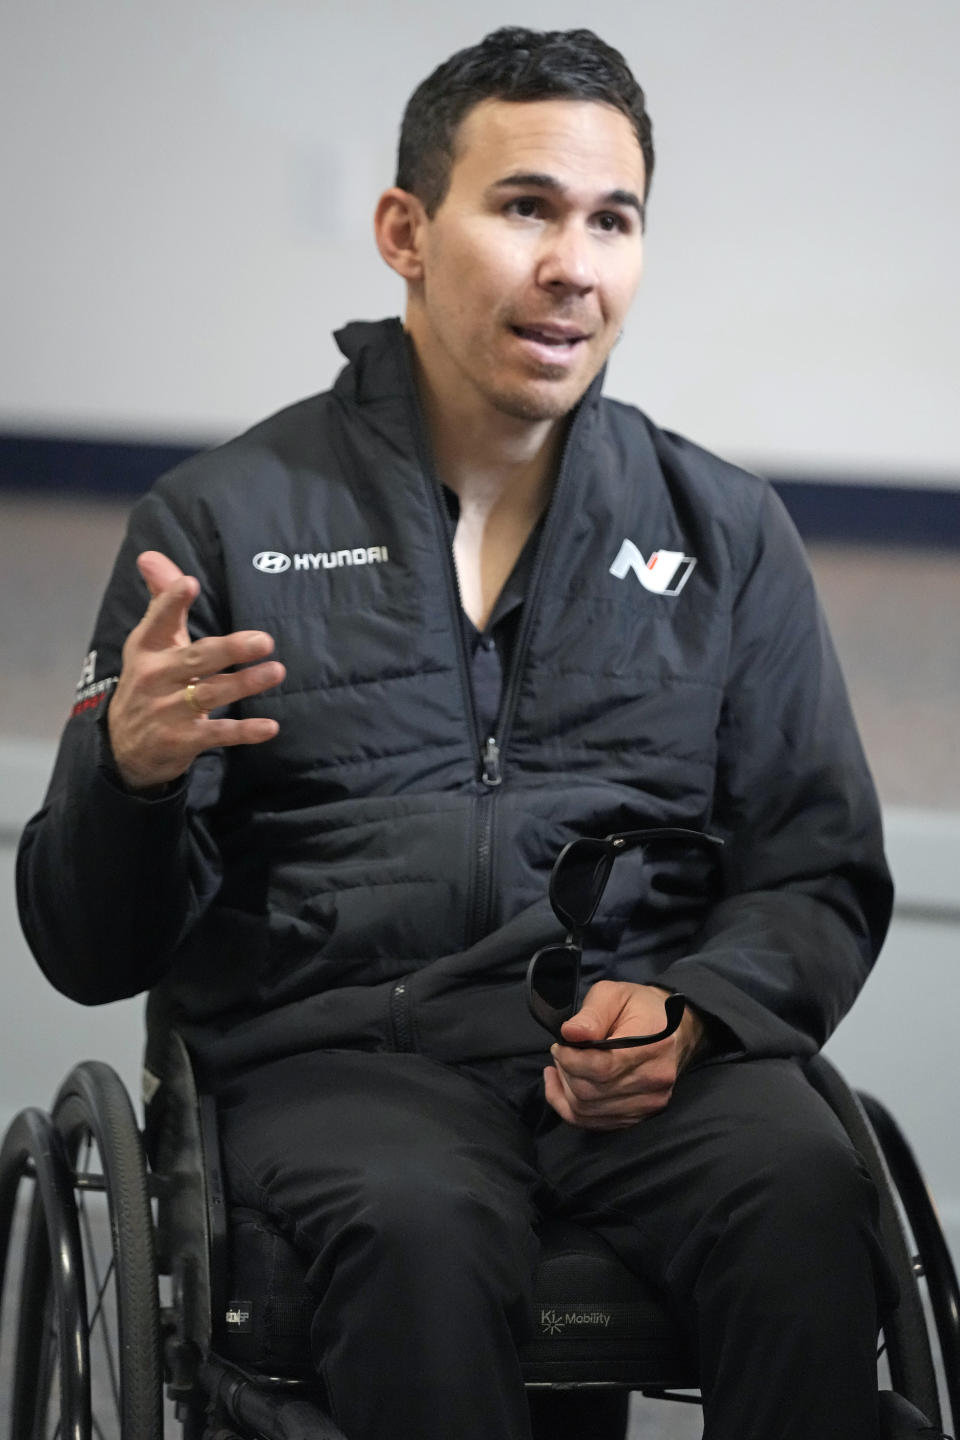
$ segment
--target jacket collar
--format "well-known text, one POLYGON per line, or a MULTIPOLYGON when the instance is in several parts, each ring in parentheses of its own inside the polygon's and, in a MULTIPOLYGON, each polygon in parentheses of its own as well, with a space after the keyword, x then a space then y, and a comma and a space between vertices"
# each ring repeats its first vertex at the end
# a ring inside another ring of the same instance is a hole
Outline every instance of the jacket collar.
MULTIPOLYGON (((335 342, 349 363, 338 375, 334 388, 337 393, 360 404, 408 394, 413 373, 409 341, 400 319, 393 317, 379 321, 353 321, 334 333, 335 342)), ((605 365, 594 379, 576 408, 594 408, 599 401, 606 373, 605 365)))

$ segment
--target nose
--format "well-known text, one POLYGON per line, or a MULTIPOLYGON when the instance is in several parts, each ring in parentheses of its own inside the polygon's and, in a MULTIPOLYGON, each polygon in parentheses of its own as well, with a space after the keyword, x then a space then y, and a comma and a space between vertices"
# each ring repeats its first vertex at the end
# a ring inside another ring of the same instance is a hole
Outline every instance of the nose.
POLYGON ((546 236, 539 261, 537 278, 541 286, 557 292, 570 291, 581 295, 589 293, 597 285, 597 279, 590 238, 581 225, 574 223, 567 223, 550 229, 546 236))

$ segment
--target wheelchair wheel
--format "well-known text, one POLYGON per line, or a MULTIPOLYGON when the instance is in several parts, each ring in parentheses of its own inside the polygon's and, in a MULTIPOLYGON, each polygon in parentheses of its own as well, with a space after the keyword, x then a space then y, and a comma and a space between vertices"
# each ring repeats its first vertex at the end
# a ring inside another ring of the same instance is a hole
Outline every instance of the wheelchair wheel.
POLYGON ((859 1094, 851 1090, 823 1054, 806 1062, 807 1076, 836 1113, 876 1183, 879 1200, 879 1222, 884 1251, 899 1289, 899 1304, 882 1318, 883 1354, 888 1367, 892 1389, 925 1415, 936 1428, 942 1424, 940 1398, 927 1319, 924 1311, 913 1253, 899 1210, 896 1178, 892 1176, 881 1144, 859 1094))
POLYGON ((58 1314, 48 1239, 48 1224, 39 1195, 35 1196, 30 1215, 24 1260, 11 1433, 16 1440, 162 1440, 162 1369, 153 1226, 140 1138, 127 1093, 114 1071, 100 1062, 85 1062, 70 1072, 56 1099, 51 1116, 68 1158, 81 1241, 86 1299, 85 1335, 61 1335, 54 1318, 58 1314), (89 1349, 89 1429, 86 1416, 62 1414, 59 1375, 61 1353, 85 1344, 89 1349))
POLYGON ((899 1127, 886 1107, 872 1096, 861 1092, 859 1097, 879 1142, 893 1179, 906 1222, 912 1251, 916 1251, 913 1261, 914 1269, 925 1285, 940 1356, 943 1381, 954 1430, 960 1429, 960 1283, 934 1206, 913 1151, 899 1127))

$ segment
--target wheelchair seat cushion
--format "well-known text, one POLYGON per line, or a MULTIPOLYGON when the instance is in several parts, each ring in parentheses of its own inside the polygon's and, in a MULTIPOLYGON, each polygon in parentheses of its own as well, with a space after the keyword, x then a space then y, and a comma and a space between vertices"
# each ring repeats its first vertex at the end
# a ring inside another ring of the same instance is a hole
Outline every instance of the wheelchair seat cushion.
POLYGON ((636 1389, 644 1385, 696 1386, 697 1372, 691 1349, 677 1320, 670 1313, 660 1292, 628 1269, 604 1240, 583 1226, 552 1219, 541 1228, 541 1255, 533 1293, 530 1336, 520 1349, 526 1383, 601 1382, 627 1384, 636 1389))
MULTIPOLYGON (((605 1241, 578 1225, 549 1220, 541 1230, 541 1255, 532 1302, 529 1334, 520 1347, 524 1378, 529 1384, 578 1381, 660 1386, 695 1386, 696 1368, 680 1327, 654 1289, 625 1268, 605 1241)), ((213 1345, 225 1358, 247 1369, 289 1378, 314 1378, 309 1333, 315 1301, 306 1283, 306 1260, 262 1213, 236 1206, 230 1212, 230 1270, 225 1317, 213 1345)))

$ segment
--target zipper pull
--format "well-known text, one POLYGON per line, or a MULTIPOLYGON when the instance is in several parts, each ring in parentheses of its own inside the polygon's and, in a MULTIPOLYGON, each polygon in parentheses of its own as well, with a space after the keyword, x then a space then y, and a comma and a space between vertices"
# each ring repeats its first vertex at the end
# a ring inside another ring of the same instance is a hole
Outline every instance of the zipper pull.
POLYGON ((503 782, 500 767, 500 755, 498 747, 494 738, 489 736, 484 745, 481 758, 481 779, 486 786, 494 787, 499 785, 503 782))

